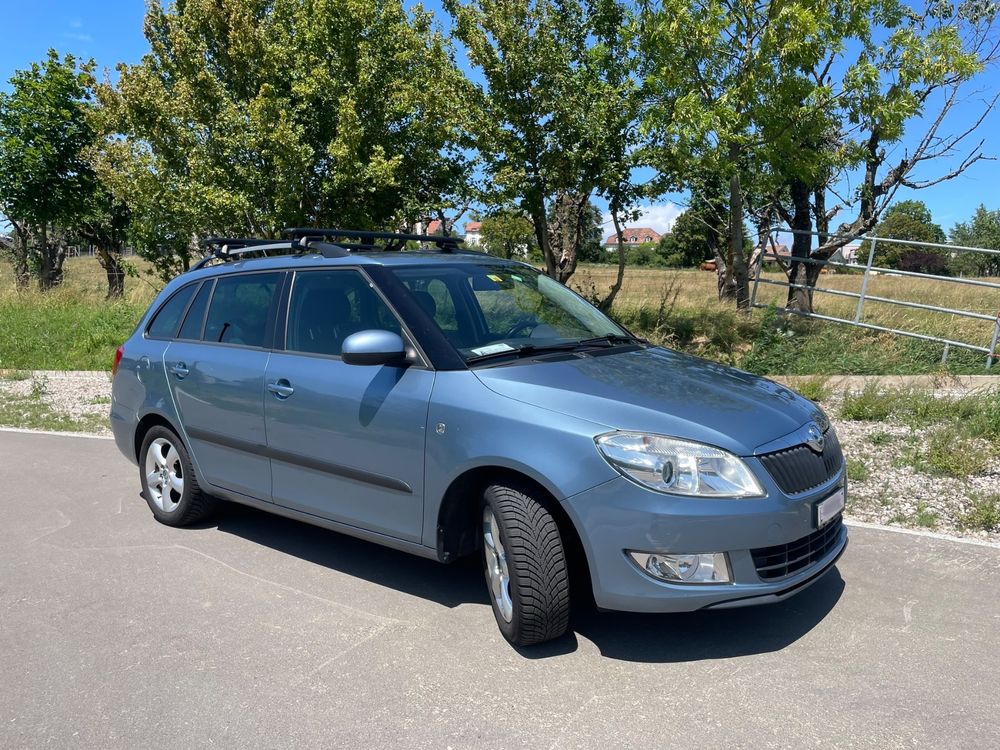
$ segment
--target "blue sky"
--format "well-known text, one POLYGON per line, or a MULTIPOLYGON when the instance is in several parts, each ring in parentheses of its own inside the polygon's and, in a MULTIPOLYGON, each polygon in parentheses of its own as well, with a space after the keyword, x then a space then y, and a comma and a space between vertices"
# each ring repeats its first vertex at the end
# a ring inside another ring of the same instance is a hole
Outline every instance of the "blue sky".
MULTIPOLYGON (((3 19, 3 34, 0 43, 0 87, 4 88, 14 71, 44 57, 50 47, 62 52, 95 59, 101 69, 113 70, 117 62, 137 62, 148 48, 142 30, 144 7, 142 0, 0 0, 0 15, 3 19)), ((980 202, 992 209, 1000 208, 1000 161, 981 162, 956 179, 921 191, 900 190, 898 198, 918 198, 928 204, 936 221, 947 231, 957 222, 968 219, 980 202)), ((955 112, 950 129, 957 132, 967 126, 981 110, 981 100, 1000 89, 1000 70, 994 68, 983 75, 977 85, 982 93, 955 112)), ((679 211, 684 196, 669 196, 657 205, 648 207, 645 215, 638 223, 663 231, 679 211)), ((989 114, 972 143, 985 138, 985 153, 1000 156, 1000 112, 999 108, 989 114)), ((931 165, 916 177, 930 177, 948 171, 953 160, 946 159, 931 165)), ((436 0, 430 0, 425 7, 440 8, 436 0)))

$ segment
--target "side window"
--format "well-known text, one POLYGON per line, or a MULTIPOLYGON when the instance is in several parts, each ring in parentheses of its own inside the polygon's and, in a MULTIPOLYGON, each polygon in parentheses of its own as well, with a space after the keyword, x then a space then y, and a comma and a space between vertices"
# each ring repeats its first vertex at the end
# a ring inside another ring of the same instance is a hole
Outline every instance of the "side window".
POLYGON ((404 283, 411 291, 419 304, 446 334, 457 334, 458 327, 455 303, 450 290, 445 281, 440 278, 430 277, 415 277, 403 278, 404 283))
POLYGON ((360 272, 353 270, 300 272, 296 275, 290 298, 285 348, 290 351, 340 356, 344 339, 360 330, 379 329, 400 333, 400 325, 393 313, 360 272))
POLYGON ((147 335, 154 338, 172 338, 176 332, 182 316, 198 284, 189 284, 174 294, 160 307, 147 329, 147 335))
POLYGON ((269 319, 281 273, 261 273, 230 276, 219 278, 216 282, 205 326, 203 339, 207 341, 257 347, 265 346, 269 319))
POLYGON ((177 337, 178 339, 197 340, 201 338, 203 324, 214 282, 210 280, 202 284, 189 309, 177 337))

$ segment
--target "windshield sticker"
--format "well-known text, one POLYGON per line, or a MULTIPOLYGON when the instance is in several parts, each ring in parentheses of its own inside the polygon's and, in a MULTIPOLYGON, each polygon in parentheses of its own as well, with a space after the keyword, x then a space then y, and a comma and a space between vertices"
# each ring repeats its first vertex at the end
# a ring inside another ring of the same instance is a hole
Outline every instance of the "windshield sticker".
POLYGON ((508 351, 515 351, 517 348, 505 343, 497 343, 477 348, 471 349, 471 353, 477 356, 481 356, 508 351))
POLYGON ((488 274, 487 277, 488 278, 493 281, 497 283, 501 283, 503 281, 502 277, 494 274, 488 274))
POLYGON ((514 280, 519 282, 523 282, 523 278, 520 276, 512 274, 511 277, 514 280))

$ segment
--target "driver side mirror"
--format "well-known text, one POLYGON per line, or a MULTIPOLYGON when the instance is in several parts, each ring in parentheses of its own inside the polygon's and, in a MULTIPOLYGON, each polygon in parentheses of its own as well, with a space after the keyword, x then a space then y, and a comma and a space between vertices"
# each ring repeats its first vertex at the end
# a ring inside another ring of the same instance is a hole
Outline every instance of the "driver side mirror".
POLYGON ((401 366, 406 364, 407 358, 405 342, 398 334, 385 330, 369 329, 352 334, 344 340, 341 354, 342 360, 345 364, 366 366, 389 365, 401 366))

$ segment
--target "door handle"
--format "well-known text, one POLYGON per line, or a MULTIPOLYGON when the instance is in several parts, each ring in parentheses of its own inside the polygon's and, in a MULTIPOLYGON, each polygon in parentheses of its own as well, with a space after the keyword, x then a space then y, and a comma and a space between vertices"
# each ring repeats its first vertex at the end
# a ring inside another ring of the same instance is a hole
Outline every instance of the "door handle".
POLYGON ((286 379, 282 379, 267 385, 267 390, 274 394, 279 399, 286 399, 294 393, 294 389, 286 379))
POLYGON ((189 374, 189 370, 184 362, 179 362, 174 365, 170 368, 170 372, 172 373, 180 379, 182 379, 189 374))

